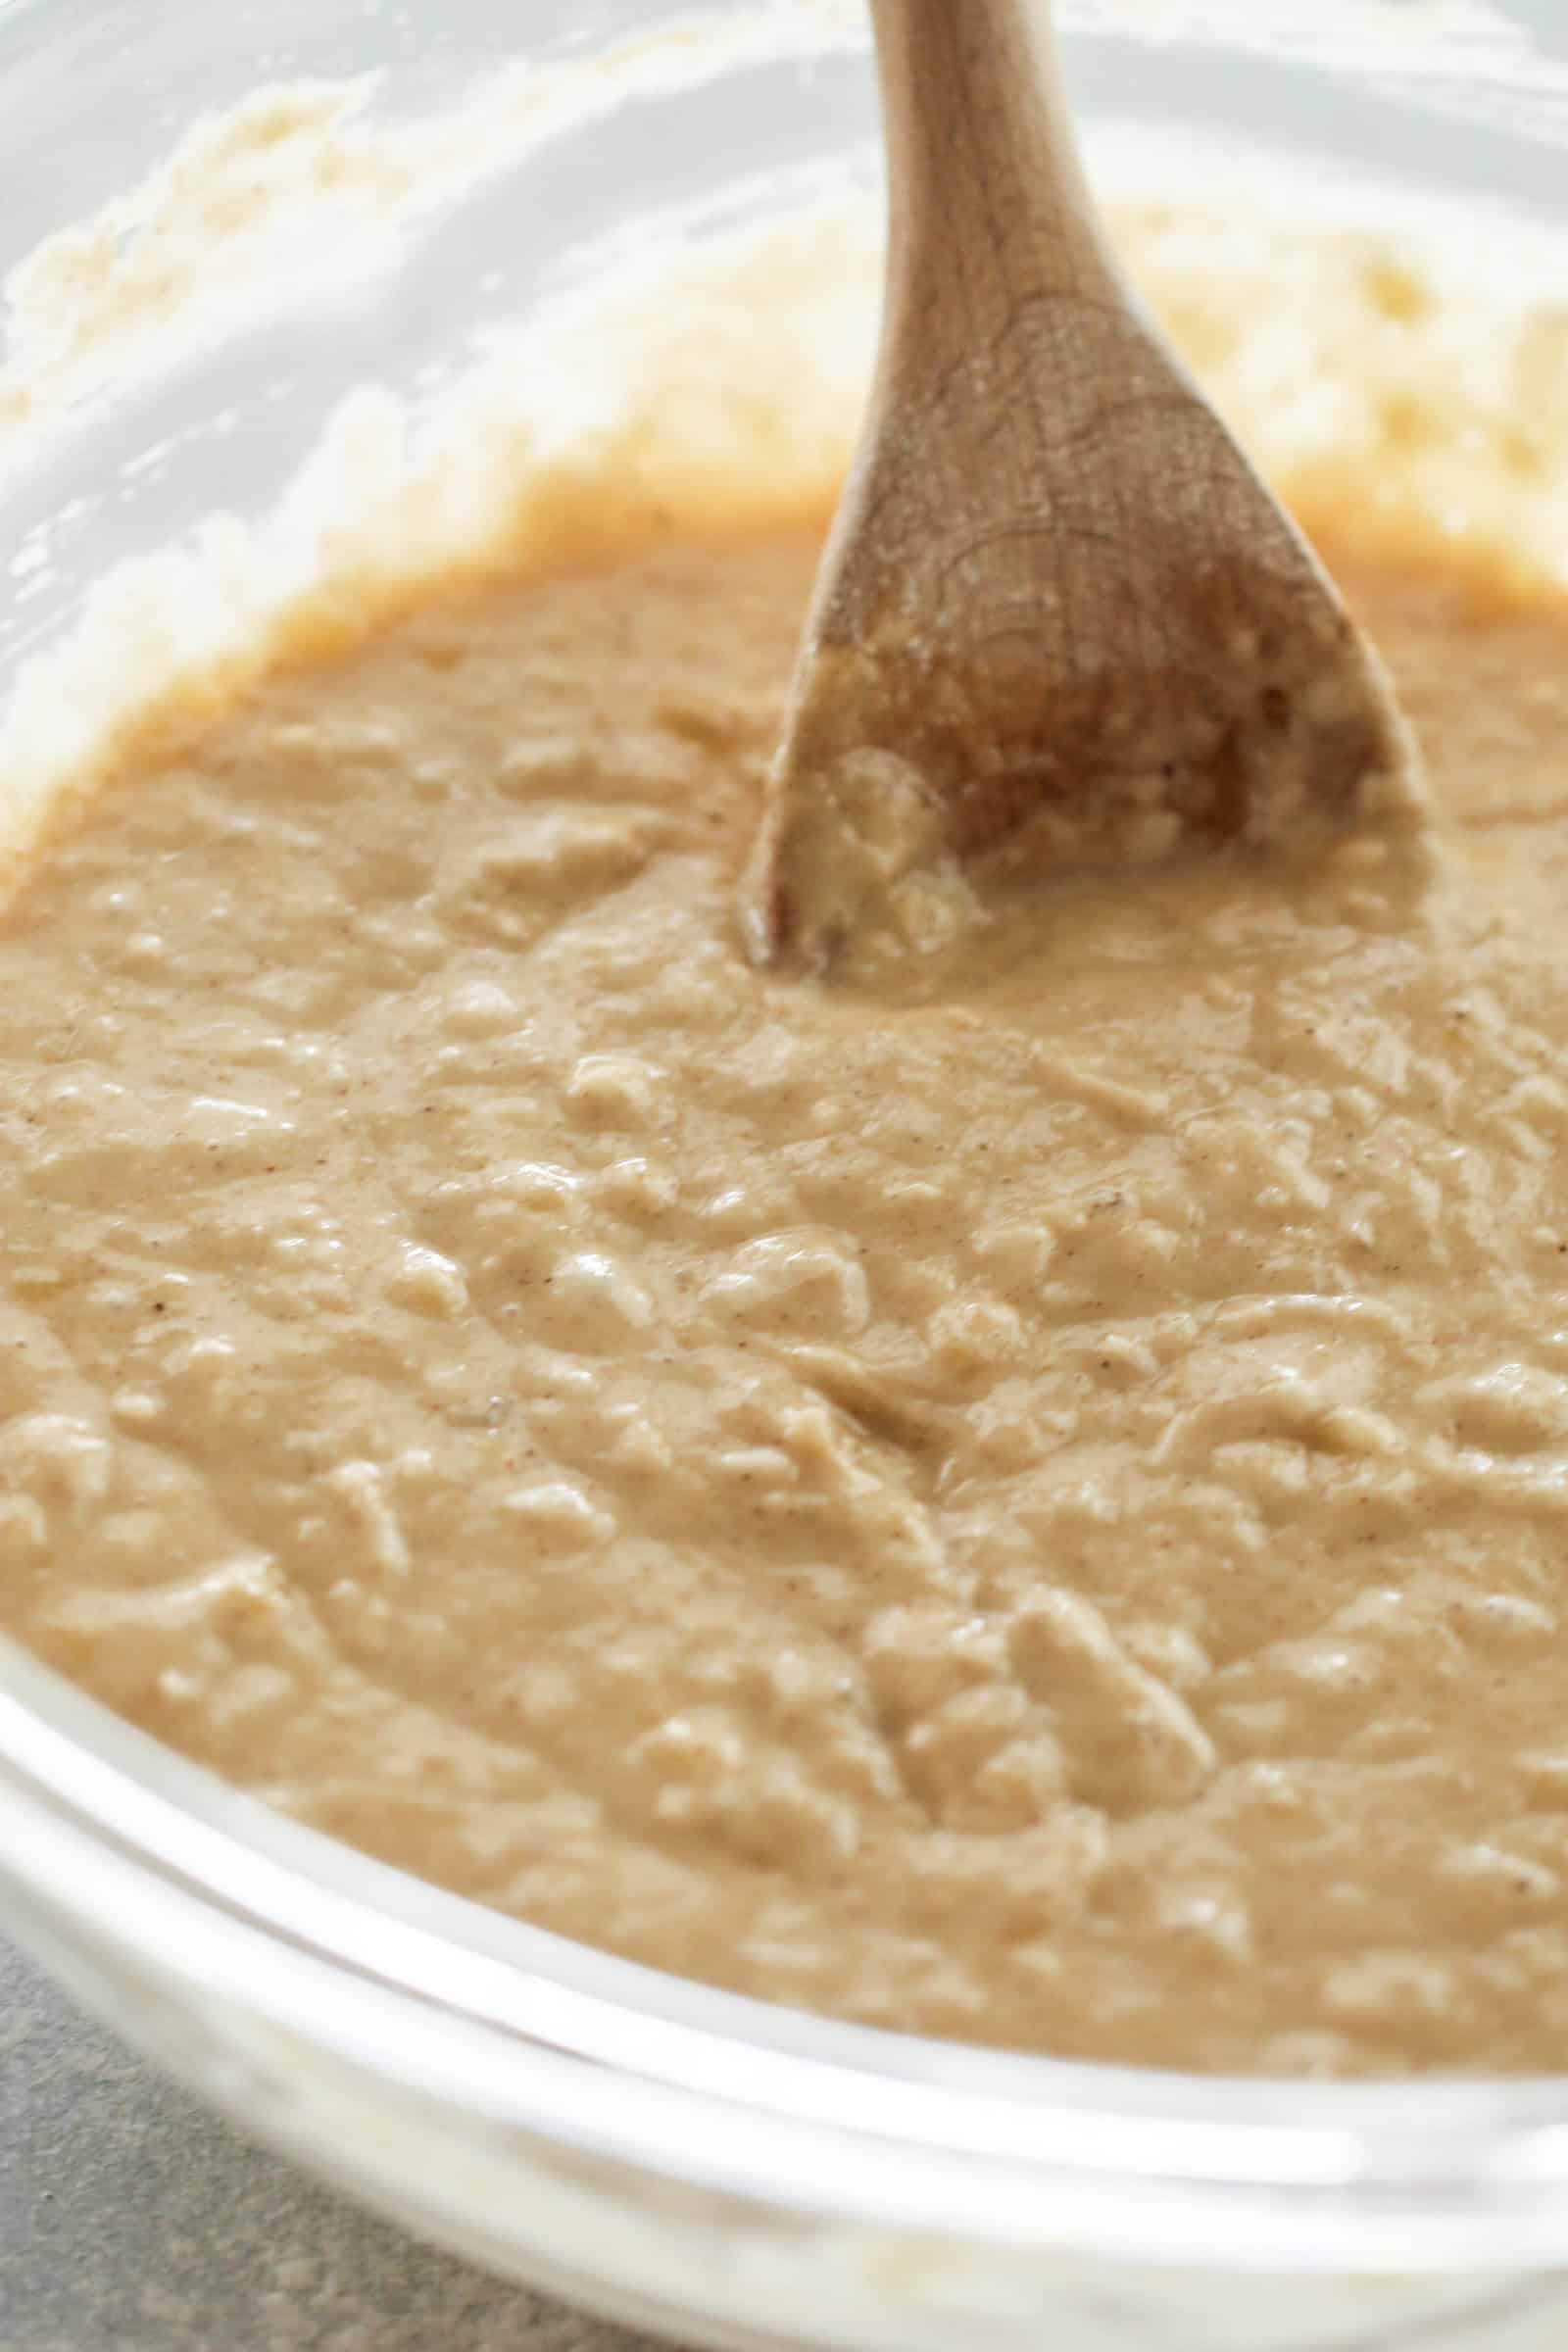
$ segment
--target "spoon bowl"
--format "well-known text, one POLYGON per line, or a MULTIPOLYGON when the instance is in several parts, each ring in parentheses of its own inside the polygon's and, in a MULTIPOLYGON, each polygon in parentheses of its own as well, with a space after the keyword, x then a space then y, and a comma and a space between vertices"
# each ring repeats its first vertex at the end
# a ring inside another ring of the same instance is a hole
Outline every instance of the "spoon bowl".
POLYGON ((1381 668, 1317 559, 1125 287, 1095 215, 1062 96, 1045 0, 873 0, 889 160, 890 240, 884 337, 870 416, 818 579, 762 828, 744 883, 742 916, 757 960, 827 972, 869 935, 916 952, 946 943, 981 912, 995 880, 1154 861, 1219 848, 1312 856, 1352 825, 1414 843, 1425 810, 1415 751, 1381 668))

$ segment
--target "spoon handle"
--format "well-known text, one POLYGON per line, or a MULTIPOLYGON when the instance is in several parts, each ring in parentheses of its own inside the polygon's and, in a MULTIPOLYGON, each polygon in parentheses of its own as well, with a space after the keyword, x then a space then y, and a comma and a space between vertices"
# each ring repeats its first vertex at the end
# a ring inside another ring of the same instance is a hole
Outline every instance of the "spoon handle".
POLYGON ((868 426, 837 521, 810 626, 813 641, 862 646, 894 612, 917 617, 933 648, 990 633, 1034 641, 1043 582, 1069 564, 1075 519, 1103 540, 1105 453, 1169 387, 1170 364, 1135 314, 1099 223, 1062 91, 1049 0, 873 0, 889 171, 889 238, 883 331, 868 426))
POLYGON ((890 199, 889 305, 914 307, 923 325, 978 351, 1031 298, 1102 295, 1115 275, 1084 174, 1063 91, 1049 0, 872 0, 885 124, 890 199))

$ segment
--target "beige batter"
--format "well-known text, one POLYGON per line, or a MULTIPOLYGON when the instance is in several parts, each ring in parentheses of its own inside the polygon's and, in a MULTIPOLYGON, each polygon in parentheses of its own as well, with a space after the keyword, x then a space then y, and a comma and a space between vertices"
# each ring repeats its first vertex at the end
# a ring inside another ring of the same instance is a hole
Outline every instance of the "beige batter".
POLYGON ((1080 890, 1004 918, 988 952, 923 972, 901 1001, 825 995, 757 978, 738 953, 731 903, 817 542, 806 531, 667 546, 426 608, 351 658, 275 676, 228 717, 129 767, 33 874, 0 948, 6 1154, 0 1169, 0 1583, 7 1622, 45 1656, 158 1735, 320 1826, 489 1902, 662 1966, 863 2020, 1060 2051, 1216 2068, 1555 2067, 1568 2057, 1568 1678, 1559 1606, 1568 1547, 1567 850, 1559 817, 1568 617, 1468 610, 1462 583, 1383 575, 1350 582, 1401 679, 1469 864, 1422 923, 1394 919, 1352 871, 1301 896, 1252 870, 1080 890))
MULTIPOLYGON (((823 519, 806 444, 764 479, 773 409, 713 406, 734 464, 654 469, 636 433, 552 475, 514 510, 513 577, 477 582, 439 563, 270 611, 132 695, 102 658, 104 752, 54 767, 43 847, 0 928, 0 1625, 153 1733, 304 1819, 484 1901, 665 1968, 864 2022, 1103 2059, 1322 2074, 1568 2067, 1568 607, 1539 577, 1562 472, 1549 432, 1568 335, 1539 320, 1480 348, 1395 264, 1341 239, 1308 306, 1325 383, 1348 347, 1372 390, 1317 449, 1302 406, 1280 425, 1308 517, 1392 663, 1431 759, 1449 858, 1425 906, 1396 903, 1353 855, 1305 886, 1236 867, 1070 889, 1011 906, 961 951, 832 995, 759 977, 741 955, 733 907, 823 519), (1468 489, 1497 527, 1449 547, 1468 489), (1421 405, 1421 385, 1473 404, 1461 425, 1421 405)), ((1146 225, 1186 345, 1271 416, 1267 334, 1241 335, 1254 290, 1204 309, 1208 247, 1164 218, 1146 225)), ((3 789, 34 822, 46 778, 14 720, 3 789)), ((48 670, 20 711, 70 707, 48 670)))

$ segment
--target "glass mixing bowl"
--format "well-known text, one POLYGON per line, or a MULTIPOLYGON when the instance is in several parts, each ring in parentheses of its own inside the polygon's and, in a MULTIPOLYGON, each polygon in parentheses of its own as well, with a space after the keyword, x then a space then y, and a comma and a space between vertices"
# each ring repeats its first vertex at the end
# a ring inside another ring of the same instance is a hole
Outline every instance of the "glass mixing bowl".
MULTIPOLYGON (((1547 2351, 1568 2336, 1568 2082, 1463 2082, 1381 2088, 1248 2084, 1019 2060, 826 2024, 653 1975, 446 1897, 278 1819, 155 1746, 13 1649, 0 1649, 0 1918, 94 2008, 255 2132, 425 2232, 502 2270, 702 2343, 977 2352, 1050 2344, 1058 2352, 1547 2351)), ((0 269, 139 181, 188 123, 267 81, 374 75, 367 119, 420 118, 504 79, 520 56, 557 61, 568 97, 518 117, 510 150, 395 215, 346 189, 331 236, 275 234, 234 282, 165 223, 153 279, 175 335, 50 337, 15 281, 0 367, 0 715, 21 667, 74 625, 89 585, 121 561, 181 541, 217 509, 261 515, 275 504, 344 387, 373 377, 420 408, 479 332, 533 312, 653 220, 698 241, 843 174, 876 177, 872 84, 858 11, 824 0, 687 7, 662 42, 666 1, 271 0, 264 11, 171 0, 0 0, 0 269)), ((1559 237, 1568 227, 1568 27, 1555 1, 1410 0, 1079 0, 1066 13, 1071 79, 1095 122, 1182 130, 1200 161, 1265 149, 1294 156, 1320 184, 1442 195, 1455 220, 1505 205, 1559 237)), ((81 317, 147 225, 132 204, 73 249, 81 317)))

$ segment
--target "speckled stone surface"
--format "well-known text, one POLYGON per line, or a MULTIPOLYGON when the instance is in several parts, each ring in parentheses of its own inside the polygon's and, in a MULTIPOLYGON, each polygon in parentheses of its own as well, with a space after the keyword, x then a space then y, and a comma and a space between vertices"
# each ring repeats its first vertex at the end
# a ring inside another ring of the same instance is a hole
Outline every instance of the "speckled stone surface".
POLYGON ((0 2352, 654 2352, 647 2339, 596 2324, 416 2245, 241 2140, 86 2020, 29 1963, 0 1942, 0 2352))

